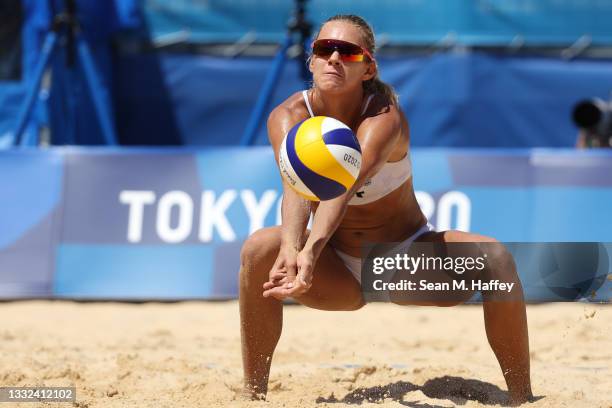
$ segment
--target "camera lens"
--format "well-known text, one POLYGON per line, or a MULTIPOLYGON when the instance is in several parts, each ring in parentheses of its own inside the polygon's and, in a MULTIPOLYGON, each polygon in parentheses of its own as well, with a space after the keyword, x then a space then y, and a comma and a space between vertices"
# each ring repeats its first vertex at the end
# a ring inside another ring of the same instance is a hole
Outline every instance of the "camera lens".
POLYGON ((603 113, 601 109, 597 104, 592 101, 588 100, 589 101, 583 101, 577 104, 575 108, 574 107, 573 118, 574 122, 581 128, 591 128, 597 126, 603 118, 603 113))

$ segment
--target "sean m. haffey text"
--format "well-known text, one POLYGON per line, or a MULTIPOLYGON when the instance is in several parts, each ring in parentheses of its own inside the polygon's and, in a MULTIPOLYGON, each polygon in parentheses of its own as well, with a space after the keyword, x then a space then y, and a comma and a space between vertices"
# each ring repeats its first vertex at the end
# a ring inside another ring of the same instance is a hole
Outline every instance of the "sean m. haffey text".
MULTIPOLYGON (((372 271, 376 276, 388 271, 398 272, 403 271, 413 275, 418 271, 438 271, 453 272, 461 276, 467 271, 483 271, 486 266, 487 255, 476 257, 453 257, 427 256, 423 254, 415 257, 404 253, 393 256, 372 258, 372 271)), ((466 281, 459 281, 453 280, 452 285, 448 282, 429 282, 425 279, 421 279, 418 283, 406 280, 402 280, 398 282, 386 282, 379 280, 373 280, 373 289, 377 291, 384 290, 431 290, 435 291, 456 290, 501 290, 510 292, 516 283, 508 283, 497 280, 470 280, 466 286, 466 281)))

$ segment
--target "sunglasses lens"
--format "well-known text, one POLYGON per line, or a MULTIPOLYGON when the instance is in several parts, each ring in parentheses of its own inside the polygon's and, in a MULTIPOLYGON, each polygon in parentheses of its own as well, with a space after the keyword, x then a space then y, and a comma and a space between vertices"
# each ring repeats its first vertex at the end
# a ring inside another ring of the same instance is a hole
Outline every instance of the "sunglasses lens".
POLYGON ((313 45, 313 54, 322 57, 328 57, 332 55, 334 51, 338 51, 342 60, 348 62, 360 62, 364 60, 364 53, 361 47, 351 43, 335 40, 318 40, 313 45))
POLYGON ((313 48, 313 54, 320 57, 328 57, 335 51, 334 47, 331 46, 325 43, 318 41, 314 43, 313 48))
POLYGON ((364 61, 364 55, 362 54, 353 54, 347 55, 341 54, 341 59, 346 62, 360 62, 364 61))

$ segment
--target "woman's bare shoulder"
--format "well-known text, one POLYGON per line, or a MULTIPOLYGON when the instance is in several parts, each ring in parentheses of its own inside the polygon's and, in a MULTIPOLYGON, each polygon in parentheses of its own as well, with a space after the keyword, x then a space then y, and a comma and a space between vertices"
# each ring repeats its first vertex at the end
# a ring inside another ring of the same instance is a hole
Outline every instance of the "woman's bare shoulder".
POLYGON ((390 101, 383 95, 374 95, 367 110, 364 118, 359 127, 366 129, 378 127, 382 125, 389 126, 393 128, 397 128, 402 127, 403 122, 406 122, 406 118, 400 107, 390 101))
POLYGON ((409 145, 410 134, 408 121, 400 106, 390 101, 383 95, 377 95, 372 98, 370 106, 367 111, 366 116, 358 128, 358 137, 365 142, 368 140, 382 143, 385 145, 392 141, 394 148, 390 156, 391 161, 395 161, 396 156, 403 157, 409 145))
POLYGON ((268 118, 268 135, 271 143, 274 145, 281 140, 288 131, 296 124, 309 116, 308 111, 303 100, 302 92, 296 92, 272 110, 268 118))
POLYGON ((371 96, 371 101, 366 112, 366 116, 365 119, 374 118, 385 120, 393 119, 398 120, 405 117, 400 107, 386 96, 382 94, 376 94, 371 96))

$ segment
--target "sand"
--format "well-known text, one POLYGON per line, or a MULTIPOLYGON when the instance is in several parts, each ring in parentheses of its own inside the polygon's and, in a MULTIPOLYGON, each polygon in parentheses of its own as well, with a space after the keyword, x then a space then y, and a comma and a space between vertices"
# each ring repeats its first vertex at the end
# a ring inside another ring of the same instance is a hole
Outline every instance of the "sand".
MULTIPOLYGON (((207 407, 216 406, 251 407, 339 407, 357 404, 362 407, 476 407, 502 404, 506 396, 502 374, 485 338, 481 307, 476 305, 450 308, 402 307, 389 304, 371 304, 356 312, 322 312, 295 305, 285 307, 284 331, 273 360, 270 389, 267 402, 244 402, 236 397, 242 379, 237 301, 127 304, 123 303, 78 303, 67 301, 21 301, 0 303, 0 386, 77 386, 77 403, 45 403, 48 407, 207 407)), ((528 407, 612 407, 612 305, 574 304, 529 305, 528 312, 534 394, 541 398, 528 407)), ((6 404, 0 406, 41 406, 33 403, 6 404)))

